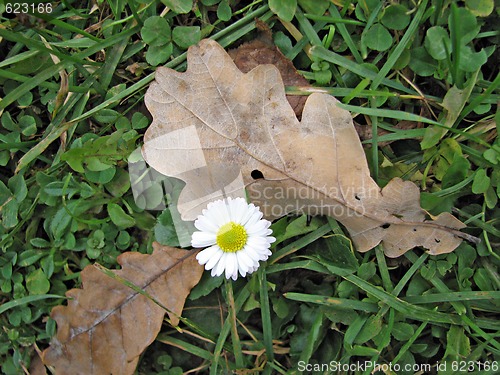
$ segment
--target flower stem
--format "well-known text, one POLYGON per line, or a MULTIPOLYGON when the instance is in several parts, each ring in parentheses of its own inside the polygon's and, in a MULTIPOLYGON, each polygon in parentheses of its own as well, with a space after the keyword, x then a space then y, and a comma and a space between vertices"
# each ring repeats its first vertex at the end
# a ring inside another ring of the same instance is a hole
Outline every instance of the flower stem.
POLYGON ((234 298, 232 283, 233 282, 225 278, 226 294, 226 300, 228 304, 229 314, 228 319, 230 320, 231 328, 231 333, 234 356, 235 356, 235 361, 237 368, 244 368, 244 364, 242 352, 241 344, 237 330, 236 319, 236 314, 234 298))

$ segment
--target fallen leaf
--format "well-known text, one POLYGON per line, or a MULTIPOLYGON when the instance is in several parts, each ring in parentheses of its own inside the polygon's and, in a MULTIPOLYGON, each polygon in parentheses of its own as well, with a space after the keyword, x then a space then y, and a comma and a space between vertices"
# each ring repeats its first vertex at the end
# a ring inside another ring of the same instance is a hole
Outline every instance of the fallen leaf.
POLYGON ((272 65, 260 65, 244 75, 221 46, 210 40, 204 40, 188 50, 188 69, 184 74, 164 67, 157 68, 155 82, 150 85, 145 97, 145 103, 154 118, 144 137, 143 155, 145 160, 160 173, 182 179, 187 184, 179 196, 178 209, 184 220, 194 220, 208 202, 227 196, 245 196, 246 187, 251 201, 258 205, 269 220, 294 212, 334 216, 347 228, 358 251, 366 251, 381 243, 387 256, 396 257, 416 246, 424 246, 433 254, 447 253, 455 249, 466 235, 458 231, 464 224, 447 212, 426 221, 427 214, 419 205, 420 191, 414 183, 397 178, 392 180, 381 190, 370 176, 364 153, 349 112, 339 108, 335 98, 326 94, 314 93, 307 99, 300 123, 286 99, 284 87, 279 71, 272 65))
POLYGON ((40 353, 35 353, 31 360, 29 371, 29 375, 47 375, 46 367, 45 367, 39 354, 40 353))
MULTIPOLYGON (((263 21, 256 20, 256 25, 260 33, 256 39, 241 45, 237 48, 228 52, 239 70, 245 73, 250 71, 259 65, 266 64, 272 64, 276 66, 280 72, 283 83, 287 86, 309 86, 309 82, 301 75, 297 71, 291 61, 284 56, 278 48, 274 45, 271 32, 268 26, 263 21)), ((297 116, 300 117, 307 97, 299 95, 287 95, 286 97, 297 116)))
POLYGON ((133 374, 140 355, 155 339, 163 322, 166 306, 172 324, 177 325, 186 299, 190 291, 199 281, 203 272, 203 267, 199 265, 194 256, 195 252, 178 249, 153 243, 154 252, 150 255, 133 252, 124 253, 118 257, 118 263, 122 266, 122 270, 112 271, 116 278, 110 277, 94 266, 87 266, 81 273, 83 289, 72 289, 65 294, 70 298, 67 306, 57 306, 52 311, 51 316, 57 323, 57 333, 50 345, 43 353, 43 364, 55 367, 55 374, 133 374), (151 299, 124 284, 121 279, 144 291, 151 299))

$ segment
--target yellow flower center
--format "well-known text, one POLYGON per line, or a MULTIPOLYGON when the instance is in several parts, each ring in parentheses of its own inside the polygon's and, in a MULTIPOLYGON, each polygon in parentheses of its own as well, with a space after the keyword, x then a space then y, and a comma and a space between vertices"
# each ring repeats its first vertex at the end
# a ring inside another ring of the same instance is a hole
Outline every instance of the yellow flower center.
POLYGON ((247 241, 248 236, 245 229, 242 225, 230 222, 221 226, 216 236, 216 242, 219 247, 225 252, 236 252, 242 249, 245 245, 247 241))

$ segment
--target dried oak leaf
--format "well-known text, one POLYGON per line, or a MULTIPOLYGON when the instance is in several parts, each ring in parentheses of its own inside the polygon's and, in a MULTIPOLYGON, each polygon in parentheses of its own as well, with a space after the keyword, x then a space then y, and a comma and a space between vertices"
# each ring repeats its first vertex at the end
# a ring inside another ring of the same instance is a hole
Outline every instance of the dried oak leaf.
MULTIPOLYGON (((262 64, 274 64, 278 69, 285 86, 309 86, 309 82, 304 77, 298 73, 293 64, 274 44, 271 31, 267 25, 263 21, 256 20, 256 25, 260 32, 259 33, 257 39, 251 41, 243 44, 233 50, 227 51, 240 71, 246 73, 258 66, 262 64)), ((298 118, 301 116, 307 96, 287 95, 286 97, 298 118)))
POLYGON ((261 208, 267 218, 274 219, 295 212, 333 216, 346 227, 358 251, 366 251, 381 243, 387 256, 396 257, 416 246, 423 246, 433 254, 450 252, 460 244, 464 235, 458 230, 466 226, 447 212, 427 221, 427 214, 419 205, 419 189, 414 183, 395 178, 381 190, 371 177, 362 147, 349 113, 337 106, 337 100, 330 95, 315 93, 308 97, 300 123, 286 99, 284 87, 279 71, 272 65, 260 65, 245 74, 239 70, 221 46, 210 40, 204 40, 188 50, 188 69, 184 74, 164 67, 157 68, 155 82, 150 85, 145 97, 145 103, 154 118, 144 137, 143 156, 152 167, 165 175, 178 177, 187 183, 179 197, 178 208, 184 220, 194 220, 209 201, 227 196, 243 196, 245 187, 252 201, 261 208))
POLYGON ((58 329, 49 347, 42 354, 44 365, 55 367, 55 374, 133 374, 140 355, 155 339, 161 327, 166 310, 158 305, 160 304, 170 310, 168 314, 172 324, 177 325, 186 299, 190 291, 199 281, 203 272, 203 267, 199 265, 194 256, 195 252, 178 249, 153 243, 154 252, 150 255, 133 252, 124 253, 118 257, 118 263, 122 266, 122 270, 112 271, 118 279, 107 276, 100 270, 93 266, 87 266, 81 273, 83 289, 72 289, 65 294, 70 298, 67 306, 57 306, 52 310, 51 317, 56 320, 58 329), (126 280, 144 291, 151 299, 119 281, 126 280))

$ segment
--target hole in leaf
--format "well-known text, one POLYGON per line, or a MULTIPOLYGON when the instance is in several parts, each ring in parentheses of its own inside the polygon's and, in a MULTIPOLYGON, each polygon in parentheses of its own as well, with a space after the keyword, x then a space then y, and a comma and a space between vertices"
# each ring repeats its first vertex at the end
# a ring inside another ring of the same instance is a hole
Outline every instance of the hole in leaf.
POLYGON ((307 215, 306 218, 306 226, 310 226, 311 220, 312 222, 312 217, 311 215, 307 215))
POLYGON ((383 229, 386 229, 390 227, 390 224, 388 223, 386 223, 381 226, 383 229))
POLYGON ((413 228, 413 232, 417 232, 417 229, 415 228, 413 228))
POLYGON ((265 178, 264 177, 263 173, 259 170, 254 170, 251 172, 251 176, 254 180, 259 179, 265 178))
POLYGON ((440 241, 442 240, 440 240, 436 238, 435 237, 435 242, 438 243, 442 242, 440 241))
POLYGON ((354 195, 356 196, 354 196, 357 201, 358 199, 358 201, 362 199, 356 194, 354 195))

